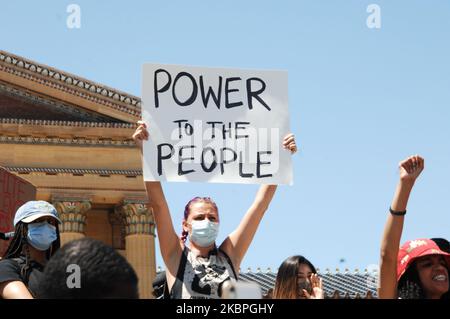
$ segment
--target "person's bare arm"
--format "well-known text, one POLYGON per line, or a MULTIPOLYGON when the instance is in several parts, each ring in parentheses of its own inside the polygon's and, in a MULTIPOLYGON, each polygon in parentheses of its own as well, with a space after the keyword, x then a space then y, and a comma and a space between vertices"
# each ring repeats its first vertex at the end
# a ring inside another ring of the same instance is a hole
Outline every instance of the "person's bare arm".
MULTIPOLYGON (((404 222, 404 216, 400 216, 389 214, 385 226, 381 244, 380 257, 380 270, 378 294, 380 299, 393 299, 397 298, 397 259, 404 222)), ((417 178, 424 168, 424 159, 418 156, 413 156, 403 161, 399 164, 400 178, 391 206, 392 210, 398 212, 406 211, 407 205, 411 191, 417 178)))
POLYGON ((5 281, 7 282, 0 283, 0 296, 4 299, 33 299, 32 295, 31 294, 28 290, 24 283, 20 281, 5 281))
POLYGON ((228 255, 232 259, 235 269, 239 269, 240 264, 253 239, 261 220, 271 201, 275 193, 277 186, 275 185, 261 185, 253 203, 244 216, 236 230, 233 231, 225 240, 221 247, 228 255))
MULTIPOLYGON (((225 251, 232 261, 235 269, 239 269, 240 264, 252 241, 259 225, 275 193, 277 186, 275 185, 261 185, 253 203, 244 216, 236 230, 233 231, 225 240, 221 246, 221 249, 225 251)), ((284 138, 283 145, 284 147, 294 153, 297 151, 297 147, 295 143, 295 139, 293 134, 289 134, 284 138)))
MULTIPOLYGON (((152 182, 146 181, 145 185, 149 200, 149 204, 153 211, 158 235, 161 253, 168 271, 172 274, 177 271, 179 259, 182 251, 182 246, 180 240, 175 231, 172 221, 168 205, 160 182, 152 182)), ((149 135, 145 124, 140 121, 138 127, 133 135, 133 138, 142 151, 143 141, 148 139, 149 135)))

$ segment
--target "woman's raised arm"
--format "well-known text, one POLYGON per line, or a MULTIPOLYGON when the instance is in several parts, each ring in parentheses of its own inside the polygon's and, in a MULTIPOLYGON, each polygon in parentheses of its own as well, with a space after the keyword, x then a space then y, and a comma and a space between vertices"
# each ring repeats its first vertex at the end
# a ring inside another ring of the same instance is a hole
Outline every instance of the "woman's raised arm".
POLYGON ((384 299, 393 299, 397 298, 397 258, 399 250, 404 221, 404 216, 406 212, 407 205, 411 191, 417 178, 424 169, 424 159, 416 155, 411 157, 399 163, 400 178, 390 209, 387 221, 385 225, 381 246, 380 257, 380 274, 378 292, 379 298, 384 299))
MULTIPOLYGON (((225 251, 232 261, 235 269, 239 269, 240 264, 252 241, 259 225, 276 191, 277 187, 276 185, 261 185, 257 193, 254 201, 244 216, 236 230, 233 231, 225 240, 221 246, 221 249, 225 251)), ((293 153, 297 152, 297 147, 295 142, 295 138, 293 134, 288 134, 283 141, 283 147, 293 153)))
MULTIPOLYGON (((148 196, 149 204, 153 211, 159 239, 161 254, 164 260, 165 265, 171 273, 176 273, 180 256, 182 251, 182 245, 179 238, 176 233, 173 225, 168 205, 160 182, 152 182, 146 181, 145 185, 148 196)), ((134 134, 133 135, 133 139, 140 148, 142 153, 143 141, 148 139, 149 135, 145 123, 139 120, 139 125, 134 134)))

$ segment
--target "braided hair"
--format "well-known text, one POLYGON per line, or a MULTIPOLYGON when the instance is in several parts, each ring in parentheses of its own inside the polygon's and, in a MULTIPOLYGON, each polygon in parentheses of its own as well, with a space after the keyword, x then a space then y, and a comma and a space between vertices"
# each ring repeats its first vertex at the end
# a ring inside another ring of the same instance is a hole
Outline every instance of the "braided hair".
MULTIPOLYGON (((218 209, 216 203, 209 197, 193 197, 186 205, 184 211, 184 218, 185 222, 187 220, 190 213, 191 207, 193 204, 201 202, 209 204, 215 209, 218 214, 218 209)), ((180 238, 180 239, 184 244, 186 241, 188 236, 188 232, 183 229, 180 238)))
POLYGON ((425 299, 425 294, 421 283, 419 277, 418 273, 415 260, 408 268, 405 272, 400 279, 398 283, 398 297, 402 299, 425 299))

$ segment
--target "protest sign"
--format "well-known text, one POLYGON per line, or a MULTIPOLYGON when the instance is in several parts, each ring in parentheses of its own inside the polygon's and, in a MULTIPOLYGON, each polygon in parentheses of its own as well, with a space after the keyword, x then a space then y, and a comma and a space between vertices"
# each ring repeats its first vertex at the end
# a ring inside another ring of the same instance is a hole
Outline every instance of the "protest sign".
POLYGON ((288 90, 287 72, 195 67, 171 65, 145 64, 143 68, 142 115, 150 133, 150 140, 144 143, 144 181, 186 181, 267 184, 292 184, 292 168, 290 152, 282 148, 282 141, 285 135, 289 133, 288 90))

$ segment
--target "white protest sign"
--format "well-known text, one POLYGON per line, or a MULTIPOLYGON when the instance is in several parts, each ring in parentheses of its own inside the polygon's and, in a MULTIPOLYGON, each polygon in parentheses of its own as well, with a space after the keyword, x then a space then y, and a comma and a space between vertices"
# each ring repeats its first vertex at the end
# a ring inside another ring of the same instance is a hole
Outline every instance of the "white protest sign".
POLYGON ((292 184, 292 165, 290 152, 282 147, 282 142, 285 135, 289 133, 288 94, 287 72, 195 67, 174 65, 144 64, 143 69, 142 108, 142 117, 148 128, 150 139, 144 143, 143 151, 144 159, 144 181, 187 181, 229 183, 277 184, 292 184))

